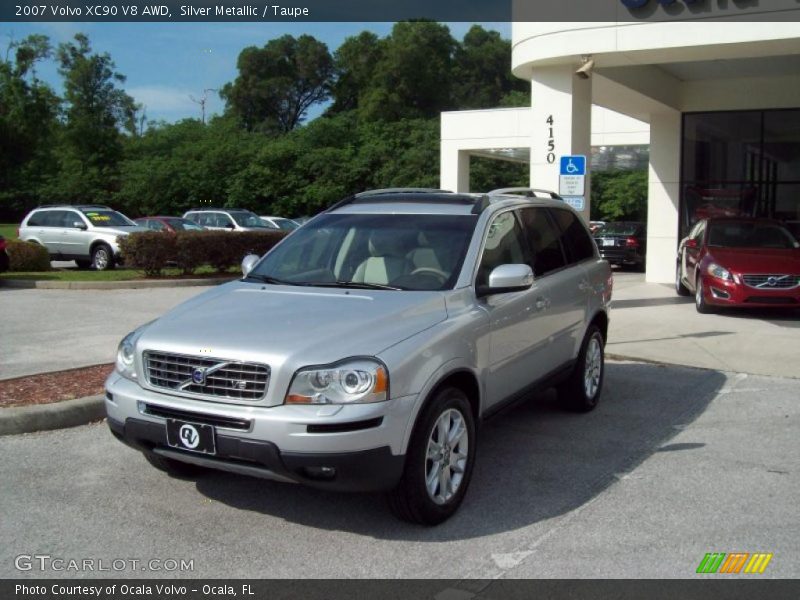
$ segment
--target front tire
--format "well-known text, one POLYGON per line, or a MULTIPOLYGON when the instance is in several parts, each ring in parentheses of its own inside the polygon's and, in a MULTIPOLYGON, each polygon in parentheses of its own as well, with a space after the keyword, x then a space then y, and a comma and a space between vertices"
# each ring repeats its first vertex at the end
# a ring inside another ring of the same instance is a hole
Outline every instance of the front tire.
POLYGON ((695 306, 698 313, 705 314, 710 314, 714 312, 714 308, 708 304, 705 298, 705 294, 701 275, 697 276, 695 290, 695 306))
POLYGON ((454 514, 462 502, 471 478, 476 448, 476 431, 472 411, 466 394, 458 388, 446 387, 438 392, 434 398, 424 409, 414 429, 409 444, 403 476, 397 486, 388 496, 390 508, 402 520, 427 525, 436 525, 444 521, 454 514))
POLYGON ((568 380, 561 384, 557 389, 559 400, 565 408, 577 412, 588 412, 597 407, 601 395, 604 378, 604 339, 599 327, 591 325, 586 334, 574 368, 568 380))
POLYGON ((109 270, 114 268, 114 256, 111 247, 106 244, 98 244, 93 248, 91 256, 91 263, 95 270, 102 271, 109 270))

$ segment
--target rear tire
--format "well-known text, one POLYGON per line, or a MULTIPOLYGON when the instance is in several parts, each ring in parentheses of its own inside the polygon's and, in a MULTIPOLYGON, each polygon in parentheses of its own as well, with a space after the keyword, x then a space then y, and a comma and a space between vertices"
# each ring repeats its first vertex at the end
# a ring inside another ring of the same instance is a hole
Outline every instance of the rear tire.
POLYGON ((465 496, 471 477, 476 449, 476 431, 472 411, 466 394, 458 388, 446 387, 438 392, 434 398, 424 409, 416 424, 409 443, 404 472, 398 485, 388 495, 389 506, 394 514, 402 520, 431 526, 443 522, 455 513, 465 496))
POLYGON ((604 340, 600 328, 591 324, 585 336, 575 365, 569 379, 557 387, 558 398, 562 405, 569 410, 576 412, 588 412, 596 408, 600 399, 604 377, 604 340))
POLYGON ((676 293, 680 296, 686 297, 690 295, 690 291, 683 283, 681 275, 681 264, 679 261, 676 266, 675 287, 676 293))
POLYGON ((150 464, 157 469, 174 476, 183 477, 191 477, 199 475, 207 471, 204 467, 176 460, 156 454, 151 451, 143 451, 143 455, 150 464))
POLYGON ((111 247, 102 243, 95 246, 92 250, 91 259, 91 263, 95 270, 101 271, 113 269, 114 267, 114 256, 111 247))

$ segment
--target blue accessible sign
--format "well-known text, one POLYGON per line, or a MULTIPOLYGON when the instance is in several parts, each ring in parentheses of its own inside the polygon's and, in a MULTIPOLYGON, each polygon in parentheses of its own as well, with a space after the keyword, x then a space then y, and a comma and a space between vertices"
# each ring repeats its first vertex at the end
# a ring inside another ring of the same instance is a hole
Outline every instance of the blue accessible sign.
POLYGON ((562 156, 560 159, 560 175, 564 175, 585 176, 586 172, 586 156, 582 155, 573 155, 571 156, 562 156))
POLYGON ((571 156, 561 156, 560 161, 559 192, 561 196, 579 197, 585 195, 586 156, 582 155, 573 155, 571 156))

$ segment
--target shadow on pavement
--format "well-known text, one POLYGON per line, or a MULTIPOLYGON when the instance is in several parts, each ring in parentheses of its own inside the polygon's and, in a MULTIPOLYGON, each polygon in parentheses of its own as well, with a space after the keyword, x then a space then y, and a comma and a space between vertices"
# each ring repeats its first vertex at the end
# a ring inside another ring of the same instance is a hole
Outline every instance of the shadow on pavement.
POLYGON ((613 300, 611 304, 611 309, 639 308, 671 305, 688 304, 694 304, 694 298, 681 297, 676 295, 664 297, 620 300, 613 300))
POLYGON ((210 473, 196 480, 197 491, 212 499, 237 509, 262 513, 325 530, 353 532, 368 537, 426 542, 477 538, 516 529, 567 513, 584 505, 655 452, 690 448, 691 444, 666 446, 669 440, 704 411, 727 379, 720 372, 638 363, 608 364, 603 400, 597 410, 584 416, 567 413, 558 408, 552 391, 532 397, 527 403, 505 412, 482 426, 478 441, 478 452, 473 479, 461 510, 447 522, 435 528, 418 527, 398 521, 391 515, 381 494, 338 494, 222 473, 210 473))

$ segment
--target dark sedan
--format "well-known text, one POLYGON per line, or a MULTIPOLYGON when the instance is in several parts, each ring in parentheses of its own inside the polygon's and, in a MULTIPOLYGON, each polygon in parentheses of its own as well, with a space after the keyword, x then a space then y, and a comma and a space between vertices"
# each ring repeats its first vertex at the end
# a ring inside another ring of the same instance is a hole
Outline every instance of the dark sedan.
POLYGON ((8 255, 6 251, 7 243, 4 237, 0 234, 0 272, 4 272, 8 270, 9 266, 9 259, 8 255))
POLYGON ((749 307, 800 306, 800 244, 780 222, 766 219, 742 218, 713 218, 700 220, 681 242, 678 250, 676 270, 676 290, 679 295, 694 294, 696 309, 702 313, 713 312, 715 308, 725 306, 749 307))
POLYGON ((201 231, 206 229, 190 220, 179 217, 165 216, 154 216, 152 217, 144 217, 134 220, 138 225, 145 227, 151 230, 172 233, 179 231, 201 231))
POLYGON ((607 223, 593 234, 601 256, 613 265, 628 266, 640 271, 644 270, 646 251, 646 229, 645 224, 640 222, 627 221, 607 223))

